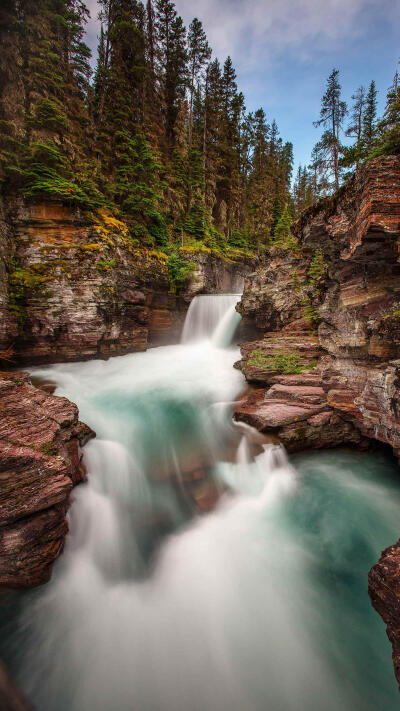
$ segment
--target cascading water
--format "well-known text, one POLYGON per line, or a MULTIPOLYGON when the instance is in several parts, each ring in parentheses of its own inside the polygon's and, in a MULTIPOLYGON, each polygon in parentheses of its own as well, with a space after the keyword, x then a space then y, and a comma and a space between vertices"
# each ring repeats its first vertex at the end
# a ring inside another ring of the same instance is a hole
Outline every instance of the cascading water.
POLYGON ((291 465, 281 447, 270 446, 245 425, 232 426, 229 404, 244 386, 241 374, 232 367, 238 356, 235 348, 222 348, 233 328, 235 296, 214 296, 195 299, 186 320, 184 343, 103 361, 51 366, 34 372, 58 383, 58 391, 79 404, 81 417, 97 431, 97 437, 84 448, 90 480, 75 490, 70 514, 71 532, 49 585, 4 602, 10 621, 4 626, 0 646, 20 685, 42 711, 395 711, 399 699, 391 669, 390 648, 380 620, 371 607, 365 590, 367 569, 397 534, 400 492, 389 461, 382 456, 343 452, 298 455, 291 465), (193 515, 193 501, 187 493, 200 472, 222 492, 218 507, 207 515, 193 515))
POLYGON ((235 310, 235 306, 240 298, 240 294, 224 294, 222 295, 212 294, 198 296, 193 299, 190 305, 185 322, 182 335, 182 343, 187 343, 209 339, 213 335, 217 337, 216 345, 229 345, 231 336, 233 338, 234 327, 238 324, 240 317, 235 310))

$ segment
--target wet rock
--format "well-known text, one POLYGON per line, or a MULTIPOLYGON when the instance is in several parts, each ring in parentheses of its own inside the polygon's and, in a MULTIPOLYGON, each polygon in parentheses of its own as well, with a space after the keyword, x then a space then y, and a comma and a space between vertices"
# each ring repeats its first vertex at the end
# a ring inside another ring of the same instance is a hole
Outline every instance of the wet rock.
POLYGON ((377 564, 373 566, 368 577, 368 590, 373 605, 376 610, 381 616, 387 626, 387 634, 392 644, 393 651, 392 655, 395 674, 397 680, 400 688, 400 539, 396 544, 383 551, 377 564))
POLYGON ((33 711, 33 709, 21 692, 5 668, 0 661, 0 709, 3 711, 33 711))
POLYGON ((26 373, 0 373, 0 588, 6 589, 39 585, 49 579, 54 561, 62 548, 68 525, 65 517, 70 493, 74 485, 84 480, 85 472, 79 448, 95 435, 91 429, 79 421, 77 407, 65 398, 55 397, 34 387, 26 373))

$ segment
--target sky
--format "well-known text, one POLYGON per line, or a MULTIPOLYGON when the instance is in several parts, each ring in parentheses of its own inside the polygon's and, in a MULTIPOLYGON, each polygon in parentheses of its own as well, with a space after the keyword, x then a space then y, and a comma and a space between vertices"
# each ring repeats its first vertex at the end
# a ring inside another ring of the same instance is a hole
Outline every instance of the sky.
MULTIPOLYGON (((344 98, 351 106, 351 96, 362 83, 367 87, 372 79, 376 80, 380 112, 384 108, 386 92, 392 81, 400 55, 400 0, 175 0, 176 7, 187 27, 195 15, 202 21, 214 56, 223 62, 227 55, 231 56, 236 70, 238 87, 245 95, 247 110, 252 111, 262 106, 269 121, 275 118, 284 141, 289 140, 294 144, 295 166, 308 164, 312 148, 322 131, 313 127, 313 122, 319 118, 320 103, 327 78, 334 67, 339 69, 344 98)), ((88 29, 87 42, 95 53, 97 42, 96 0, 86 0, 92 16, 88 29)))

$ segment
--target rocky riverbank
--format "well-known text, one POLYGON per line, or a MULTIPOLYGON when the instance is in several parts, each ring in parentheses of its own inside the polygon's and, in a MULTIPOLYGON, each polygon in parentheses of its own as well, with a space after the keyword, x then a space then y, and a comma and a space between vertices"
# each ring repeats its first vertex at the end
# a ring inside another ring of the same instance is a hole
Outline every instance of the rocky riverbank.
POLYGON ((0 373, 0 475, 1 481, 0 504, 0 589, 30 587, 44 583, 50 578, 53 564, 63 545, 68 528, 66 517, 70 492, 74 486, 84 480, 85 472, 80 449, 94 434, 90 428, 79 421, 77 407, 65 398, 57 397, 33 386, 27 373, 0 373))
MULTIPOLYGON (((329 447, 347 443, 361 447, 376 440, 391 446, 395 455, 400 456, 400 266, 399 261, 400 229, 400 158, 385 157, 366 162, 338 193, 304 212, 294 227, 291 248, 271 248, 264 266, 246 279, 243 297, 238 309, 246 323, 254 326, 262 337, 255 342, 243 344, 240 366, 251 387, 249 393, 236 404, 236 418, 251 424, 264 433, 276 434, 289 450, 329 447)), ((384 552, 380 561, 371 572, 369 582, 371 599, 387 624, 389 637, 393 643, 396 674, 400 683, 399 660, 400 621, 397 613, 400 605, 400 554, 397 545, 384 552)))

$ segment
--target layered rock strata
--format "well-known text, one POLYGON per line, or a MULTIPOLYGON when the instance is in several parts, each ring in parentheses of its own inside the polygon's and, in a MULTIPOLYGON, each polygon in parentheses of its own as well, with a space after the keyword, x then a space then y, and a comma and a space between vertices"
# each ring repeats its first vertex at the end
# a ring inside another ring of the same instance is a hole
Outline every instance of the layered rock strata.
POLYGON ((37 363, 102 358, 146 349, 150 345, 178 342, 185 314, 192 298, 198 293, 228 292, 239 289, 245 273, 254 269, 256 261, 239 254, 224 258, 209 251, 182 250, 182 257, 193 264, 193 271, 177 297, 171 285, 167 256, 160 251, 140 249, 138 241, 132 238, 126 225, 105 209, 87 214, 56 203, 25 204, 21 202, 10 206, 0 205, 0 353, 12 348, 19 363, 37 363))
MULTIPOLYGON (((400 362, 400 265, 398 260, 400 227, 400 160, 396 157, 386 157, 371 161, 362 166, 354 177, 337 195, 322 202, 304 213, 294 228, 295 245, 289 250, 272 249, 265 267, 247 277, 242 301, 239 307, 245 322, 253 322, 259 330, 283 334, 301 339, 305 333, 315 332, 320 349, 317 366, 328 405, 364 435, 391 445, 397 455, 400 450, 399 370, 400 362)), ((244 366, 244 373, 251 382, 253 377, 244 366)), ((293 349, 301 355, 301 348, 294 343, 293 349)), ((253 346, 245 345, 244 354, 253 346)))
POLYGON ((77 407, 65 398, 53 396, 33 386, 27 373, 0 373, 0 589, 24 588, 42 584, 50 578, 53 564, 62 548, 68 528, 66 513, 72 487, 84 480, 85 472, 79 448, 94 434, 91 429, 79 421, 77 407))
POLYGON ((175 305, 174 297, 170 293, 168 269, 163 255, 137 249, 129 238, 126 226, 106 211, 88 215, 54 203, 20 205, 8 219, 8 229, 12 234, 13 251, 6 264, 8 281, 8 321, 13 321, 13 328, 8 328, 8 345, 12 345, 19 362, 33 363, 75 360, 108 356, 146 349, 150 332, 156 340, 165 330, 173 328, 172 310, 175 305))
POLYGON ((387 626, 387 633, 392 645, 392 655, 395 675, 400 688, 400 539, 396 544, 383 551, 380 560, 371 570, 368 577, 368 588, 370 597, 373 605, 376 610, 381 616, 387 626))
POLYGON ((242 369, 247 381, 254 386, 235 404, 235 419, 250 425, 264 434, 272 435, 278 438, 290 452, 299 451, 308 448, 327 448, 346 443, 364 447, 366 443, 360 433, 351 423, 344 420, 329 404, 320 373, 316 365, 320 350, 317 337, 310 334, 304 334, 293 337, 285 334, 267 334, 263 340, 251 343, 246 343, 241 345, 242 359, 236 366, 242 369), (273 364, 277 353, 295 353, 299 364, 297 368, 300 372, 292 374, 279 373, 278 366, 273 364), (251 355, 255 353, 257 357, 252 361, 251 355))
MULTIPOLYGON (((400 159, 394 155, 366 162, 337 194, 304 212, 294 227, 291 249, 271 249, 265 266, 246 279, 243 298, 239 308, 245 322, 255 325, 261 335, 266 330, 284 352, 288 347, 282 336, 294 338, 291 346, 299 361, 310 343, 311 332, 315 332, 319 352, 315 369, 292 376, 265 372, 265 368, 257 371, 248 363, 251 353, 260 348, 260 342, 243 345, 241 366, 247 379, 257 390, 238 403, 236 416, 252 424, 264 432, 274 432, 292 450, 308 447, 331 446, 348 442, 362 447, 369 438, 390 445, 396 455, 400 455, 400 190, 400 159)), ((400 544, 385 550, 369 577, 369 591, 374 605, 387 624, 389 637, 392 641, 396 674, 399 681, 400 621, 400 544)))

